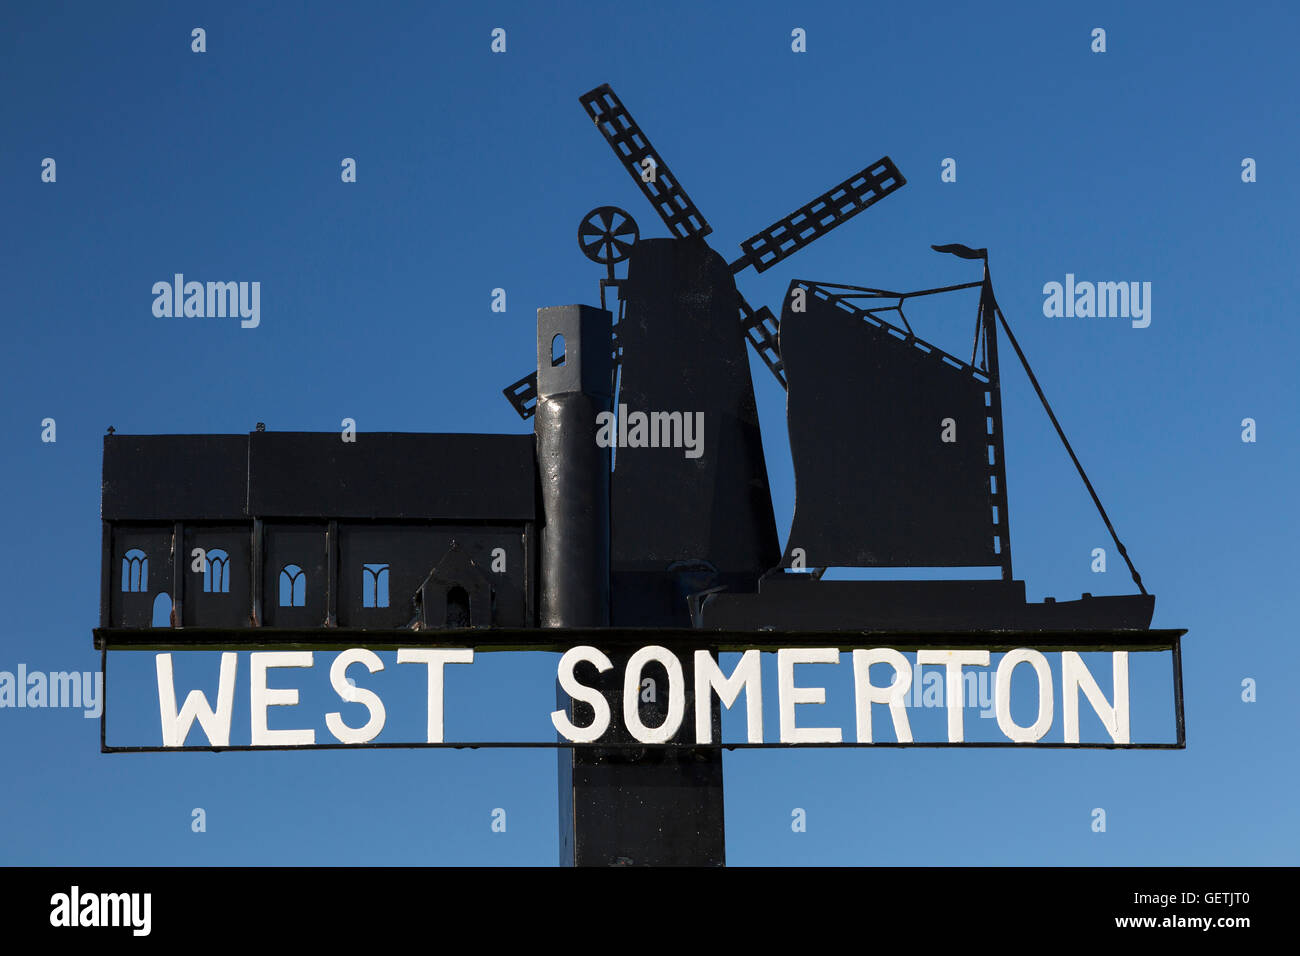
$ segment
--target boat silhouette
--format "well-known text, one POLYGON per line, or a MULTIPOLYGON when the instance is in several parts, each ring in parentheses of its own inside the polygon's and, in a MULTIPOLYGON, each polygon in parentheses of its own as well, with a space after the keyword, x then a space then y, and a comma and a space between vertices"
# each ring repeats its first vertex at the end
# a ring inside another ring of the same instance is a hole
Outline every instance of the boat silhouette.
POLYGON ((933 248, 984 262, 984 277, 977 282, 909 292, 796 280, 788 287, 779 328, 779 347, 788 382, 787 417, 796 484, 795 513, 780 569, 760 579, 757 596, 716 593, 704 602, 703 622, 710 627, 768 626, 778 628, 951 630, 956 629, 1103 630, 1148 628, 1155 608, 998 306, 989 275, 986 251, 953 244, 933 248), (1015 350, 1133 575, 1139 594, 1027 602, 1024 582, 1013 576, 998 346, 998 324, 1015 350), (970 359, 961 358, 916 335, 903 308, 909 300, 978 288, 980 293, 975 337, 970 359), (827 581, 821 575, 829 568, 1000 568, 998 579, 827 581))

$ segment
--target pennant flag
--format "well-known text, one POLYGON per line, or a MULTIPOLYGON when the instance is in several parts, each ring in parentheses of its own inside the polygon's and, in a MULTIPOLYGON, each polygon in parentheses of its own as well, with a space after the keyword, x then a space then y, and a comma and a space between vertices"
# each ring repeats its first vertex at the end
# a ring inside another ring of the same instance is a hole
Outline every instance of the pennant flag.
POLYGON ((965 259, 980 260, 987 258, 987 249, 982 249, 974 250, 962 244, 948 244, 944 245, 932 245, 932 249, 939 252, 952 254, 965 259))

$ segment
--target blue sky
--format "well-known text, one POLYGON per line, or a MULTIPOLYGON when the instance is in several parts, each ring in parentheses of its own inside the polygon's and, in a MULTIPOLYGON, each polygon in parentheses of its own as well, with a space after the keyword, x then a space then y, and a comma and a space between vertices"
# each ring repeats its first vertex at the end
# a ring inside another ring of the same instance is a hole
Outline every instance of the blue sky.
MULTIPOLYGON (((904 189, 767 273, 738 278, 748 301, 774 308, 792 278, 916 289, 978 279, 978 265, 931 253, 931 242, 988 247, 999 301, 1157 603, 1153 627, 1185 627, 1186 752, 751 751, 726 756, 727 859, 733 864, 1275 864, 1296 862, 1294 723, 1297 421, 1295 224, 1297 217, 1294 42, 1300 17, 1290 4, 938 4, 887 9, 868 4, 205 4, 13 4, 0 15, 0 192, 6 314, 0 360, 9 531, 0 555, 0 670, 93 670, 99 582, 101 436, 110 424, 123 433, 241 433, 263 420, 273 430, 335 431, 345 416, 369 431, 527 432, 499 391, 533 367, 535 308, 597 299, 600 271, 575 248, 577 220, 602 203, 629 209, 647 237, 666 234, 576 101, 598 83, 611 82, 714 227, 709 243, 730 259, 742 240, 885 153, 910 180, 904 189), (261 324, 153 317, 151 285, 174 275, 261 281, 261 324), (1152 322, 1043 316, 1043 284, 1070 273, 1087 280, 1152 282, 1152 322), (342 157, 357 159, 357 183, 339 182, 342 157), (489 52, 492 28, 507 30, 507 53, 489 52), (207 30, 207 53, 190 52, 192 28, 207 30), (939 181, 943 158, 957 159, 957 182, 939 181), (507 289, 507 312, 491 312, 491 289, 507 289), (1107 52, 1090 52, 1093 28, 1107 30, 1107 52), (57 160, 57 182, 41 182, 42 158, 57 160), (57 443, 39 440, 45 417, 57 420, 57 443), (807 31, 807 53, 790 51, 793 28, 807 31), (807 810, 807 832, 791 831, 792 808, 807 810), (1242 183, 1243 158, 1257 161, 1258 182, 1242 183), (1107 832, 1090 829, 1094 807, 1107 809, 1107 832), (1243 679, 1258 681, 1257 702, 1241 701, 1243 679), (1258 441, 1241 441, 1244 417, 1256 419, 1258 441)), ((97 723, 72 710, 0 709, 0 862, 31 864, 552 864, 557 856, 554 751, 100 755, 97 723), (194 807, 206 809, 207 833, 190 831, 194 807), (507 810, 506 833, 490 830, 493 809, 507 810)), ((1002 353, 1013 554, 1032 600, 1132 590, 1102 525, 1024 377, 1002 353), (1088 567, 1098 545, 1111 555, 1105 576, 1088 567)), ((448 692, 468 738, 492 739, 551 710, 554 657, 519 654, 474 664, 477 684, 448 692)), ((781 389, 752 361, 779 530, 784 537, 795 500, 781 389)), ((124 735, 157 726, 150 657, 114 656, 113 705, 124 735)), ((1133 686, 1154 737, 1167 731, 1165 659, 1133 686)), ((973 311, 928 315, 918 333, 958 352, 968 347, 973 311)), ((418 680, 389 703, 393 722, 419 722, 418 680)), ((305 687, 303 707, 324 737, 325 696, 305 687)), ((201 685, 204 659, 177 666, 201 685)))

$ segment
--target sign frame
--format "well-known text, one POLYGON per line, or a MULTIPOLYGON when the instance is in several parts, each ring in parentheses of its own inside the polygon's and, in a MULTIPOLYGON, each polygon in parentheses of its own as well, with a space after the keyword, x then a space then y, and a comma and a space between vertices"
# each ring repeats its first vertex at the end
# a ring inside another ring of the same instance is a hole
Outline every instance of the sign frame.
POLYGON ((103 704, 100 719, 100 753, 240 752, 383 749, 562 749, 608 752, 775 749, 968 748, 1147 750, 1186 750, 1186 738, 1182 667, 1182 639, 1187 629, 1074 631, 987 630, 951 632, 847 631, 714 631, 685 628, 479 628, 448 630, 399 631, 362 628, 256 628, 256 642, 238 638, 250 630, 213 628, 155 629, 100 627, 93 632, 104 676, 103 704), (769 651, 798 647, 837 648, 841 653, 864 647, 886 647, 901 651, 972 648, 997 652, 1022 648, 1050 652, 1105 652, 1110 651, 1171 652, 1176 740, 1159 742, 1017 742, 1013 741, 747 742, 646 742, 500 741, 321 743, 294 745, 108 745, 106 737, 109 705, 108 652, 243 651, 292 650, 328 651, 360 648, 391 651, 401 648, 471 648, 475 653, 562 652, 581 645, 630 650, 654 643, 679 655, 703 649, 718 652, 769 651))

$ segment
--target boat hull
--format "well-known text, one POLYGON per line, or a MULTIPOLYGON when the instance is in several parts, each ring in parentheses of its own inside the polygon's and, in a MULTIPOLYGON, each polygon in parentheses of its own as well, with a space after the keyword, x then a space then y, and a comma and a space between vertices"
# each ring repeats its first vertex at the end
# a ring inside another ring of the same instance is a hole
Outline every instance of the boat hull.
POLYGON ((1019 630, 1068 631, 1148 629, 1154 612, 1153 595, 1083 596, 1076 600, 1027 603, 1023 581, 979 580, 943 581, 822 581, 808 574, 782 573, 761 580, 758 594, 716 593, 703 600, 697 622, 704 629, 851 630, 878 630, 939 632, 999 629, 1019 630))

